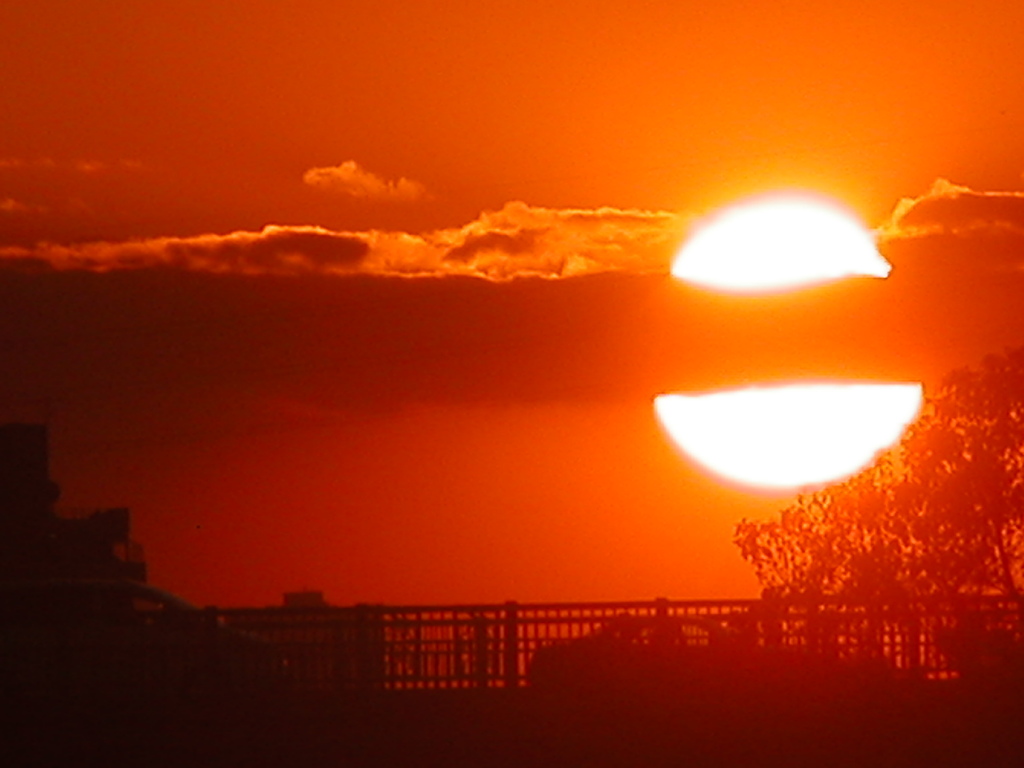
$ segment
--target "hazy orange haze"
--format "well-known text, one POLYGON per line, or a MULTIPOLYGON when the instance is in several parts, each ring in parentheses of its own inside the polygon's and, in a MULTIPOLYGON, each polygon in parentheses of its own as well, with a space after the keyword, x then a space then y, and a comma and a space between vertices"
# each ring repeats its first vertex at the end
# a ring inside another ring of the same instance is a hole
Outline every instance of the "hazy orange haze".
POLYGON ((800 376, 934 381, 947 369, 1024 340, 1019 308, 1024 217, 1020 38, 1024 11, 1018 3, 779 3, 445 2, 427 4, 162 0, 133 6, 42 1, 0 8, 0 360, 0 412, 11 418, 50 418, 54 472, 70 505, 130 505, 156 582, 203 603, 274 603, 286 589, 320 588, 334 601, 419 602, 753 595, 754 580, 729 541, 734 521, 784 504, 721 488, 678 459, 658 430, 650 406, 654 394, 800 376), (886 281, 851 280, 783 297, 727 298, 685 287, 668 277, 669 263, 695 218, 740 196, 794 186, 835 195, 876 227, 894 272, 886 281))

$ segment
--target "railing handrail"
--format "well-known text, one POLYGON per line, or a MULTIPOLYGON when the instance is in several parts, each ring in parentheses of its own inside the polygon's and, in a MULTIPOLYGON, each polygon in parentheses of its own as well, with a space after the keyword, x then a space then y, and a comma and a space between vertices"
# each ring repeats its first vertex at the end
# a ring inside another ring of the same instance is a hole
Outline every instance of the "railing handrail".
MULTIPOLYGON (((987 632, 1006 633, 1020 646, 1024 661, 1024 622, 1018 601, 989 594, 953 601, 932 599, 894 605, 868 605, 837 601, 793 601, 749 599, 695 600, 659 598, 642 601, 520 603, 516 602, 436 605, 359 604, 347 606, 215 608, 179 616, 168 626, 178 644, 156 643, 142 626, 134 630, 140 654, 146 647, 182 657, 174 663, 193 664, 192 657, 205 659, 211 664, 238 664, 257 675, 273 672, 300 688, 338 690, 482 687, 512 688, 526 685, 535 653, 546 646, 576 642, 624 616, 641 617, 655 627, 658 621, 697 620, 719 623, 756 647, 825 654, 829 659, 883 659, 895 670, 917 676, 956 674, 972 659, 943 644, 944 635, 959 630, 969 645, 987 632)), ((177 658, 167 657, 145 673, 154 672, 177 658)))

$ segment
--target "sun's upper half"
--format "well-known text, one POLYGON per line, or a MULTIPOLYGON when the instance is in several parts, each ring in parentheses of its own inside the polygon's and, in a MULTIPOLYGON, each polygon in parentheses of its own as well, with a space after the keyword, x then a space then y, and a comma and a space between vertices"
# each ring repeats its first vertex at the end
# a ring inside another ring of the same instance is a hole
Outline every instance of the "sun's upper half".
POLYGON ((873 233, 863 225, 853 213, 829 198, 806 192, 786 192, 761 195, 740 201, 697 221, 671 267, 673 276, 705 288, 738 293, 777 292, 854 276, 887 277, 891 267, 877 250, 873 233))

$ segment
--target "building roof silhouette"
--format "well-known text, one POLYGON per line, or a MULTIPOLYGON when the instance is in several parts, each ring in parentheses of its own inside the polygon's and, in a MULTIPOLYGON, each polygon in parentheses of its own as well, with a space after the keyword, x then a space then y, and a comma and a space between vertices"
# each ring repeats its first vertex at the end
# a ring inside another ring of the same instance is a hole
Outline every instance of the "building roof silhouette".
POLYGON ((0 579, 73 578, 107 578, 146 581, 146 567, 141 555, 141 549, 130 537, 130 511, 125 508, 96 509, 70 515, 57 508, 60 488, 50 477, 48 431, 44 424, 9 423, 0 426, 0 579))

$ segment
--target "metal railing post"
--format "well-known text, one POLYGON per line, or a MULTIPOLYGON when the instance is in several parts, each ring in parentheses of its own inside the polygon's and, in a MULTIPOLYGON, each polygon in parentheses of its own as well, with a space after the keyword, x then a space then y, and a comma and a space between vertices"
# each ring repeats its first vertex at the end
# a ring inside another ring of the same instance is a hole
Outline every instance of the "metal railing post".
POLYGON ((518 687, 520 683, 519 672, 519 664, 520 654, 518 624, 518 603, 514 601, 507 601, 504 606, 503 635, 503 646, 502 673, 505 688, 511 688, 518 687))
POLYGON ((357 604, 355 612, 355 667, 356 687, 361 690, 369 690, 386 684, 385 676, 385 652, 382 623, 380 613, 369 604, 357 604))
POLYGON ((490 659, 489 648, 489 632, 488 621, 482 613, 473 618, 473 683, 474 687, 483 688, 488 687, 489 681, 489 663, 490 659))

